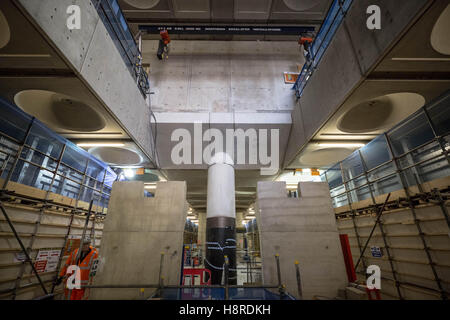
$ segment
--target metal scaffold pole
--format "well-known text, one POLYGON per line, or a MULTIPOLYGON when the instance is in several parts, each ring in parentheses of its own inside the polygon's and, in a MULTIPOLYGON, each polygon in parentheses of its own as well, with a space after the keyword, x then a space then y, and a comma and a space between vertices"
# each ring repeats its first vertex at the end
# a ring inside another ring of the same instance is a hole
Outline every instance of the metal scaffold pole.
POLYGON ((392 148, 391 142, 386 132, 384 135, 388 146, 391 157, 395 165, 397 175, 400 181, 406 196, 417 230, 422 243, 431 269, 436 283, 439 289, 441 296, 442 300, 447 300, 447 295, 442 285, 441 280, 438 275, 437 271, 435 267, 435 263, 432 258, 429 248, 425 239, 424 233, 420 224, 420 220, 418 219, 414 203, 411 199, 410 193, 401 171, 400 166, 392 148))
POLYGON ((1 198, 0 200, 0 208, 5 218, 21 248, 26 257, 26 261, 24 261, 30 264, 33 271, 45 295, 49 294, 48 293, 43 282, 35 268, 35 267, 31 258, 15 228, 8 215, 5 209, 1 198))
POLYGON ((376 228, 380 220, 381 216, 388 201, 390 197, 391 193, 389 193, 385 200, 385 201, 382 206, 379 210, 377 214, 376 220, 374 225, 362 250, 361 255, 355 265, 355 271, 364 255, 366 248, 367 250, 368 243, 369 243, 376 228))
MULTIPOLYGON (((92 212, 93 200, 91 200, 89 204, 89 207, 88 212, 86 216, 85 222, 82 234, 80 241, 80 244, 77 253, 75 261, 75 264, 78 264, 78 262, 81 256, 81 250, 83 245, 83 241, 85 238, 86 233, 88 225, 92 212)), ((70 300, 72 292, 71 288, 69 291, 68 298, 66 299, 70 300)))
MULTIPOLYGON (((400 283, 398 279, 397 272, 394 266, 393 260, 389 244, 388 244, 386 232, 385 232, 382 219, 380 218, 378 221, 378 225, 381 233, 384 245, 387 255, 389 261, 390 267, 395 283, 397 293, 400 300, 404 300, 402 293, 400 289, 400 283)), ((372 203, 375 209, 377 208, 377 204, 375 198, 372 188, 372 185, 369 180, 369 176, 367 172, 368 168, 360 150, 358 150, 359 157, 360 157, 365 177, 368 184, 370 193, 371 195, 372 203)))
MULTIPOLYGON (((355 234, 357 241, 358 246, 360 253, 361 258, 362 256, 362 264, 365 271, 367 267, 365 260, 363 256, 363 251, 361 243, 361 238, 358 231, 356 221, 356 210, 353 209, 352 204, 350 191, 348 189, 347 185, 344 180, 345 180, 344 169, 343 171, 342 161, 340 164, 340 168, 342 180, 343 182, 348 204, 351 212, 351 216, 355 234)), ((327 175, 325 172, 325 177, 327 181, 328 186, 329 185, 327 175)), ((355 271, 357 270, 357 266, 355 266, 355 271)))

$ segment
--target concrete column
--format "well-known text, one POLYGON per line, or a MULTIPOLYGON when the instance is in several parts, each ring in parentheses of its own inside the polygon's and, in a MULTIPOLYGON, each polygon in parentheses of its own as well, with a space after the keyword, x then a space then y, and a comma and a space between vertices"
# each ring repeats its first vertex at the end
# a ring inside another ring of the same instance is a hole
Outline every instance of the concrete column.
POLYGON ((204 255, 205 251, 206 231, 206 214, 205 212, 201 212, 199 213, 198 214, 198 240, 199 244, 202 249, 202 252, 204 255))
POLYGON ((299 299, 298 285, 296 275, 295 261, 299 262, 303 299, 312 299, 316 296, 337 297, 339 289, 344 289, 347 284, 347 277, 334 212, 328 187, 325 182, 299 182, 299 188, 300 194, 299 198, 287 198, 285 182, 266 182, 257 183, 256 215, 257 219, 263 272, 263 284, 268 285, 277 284, 277 272, 275 255, 279 253, 282 284, 286 285, 287 291, 299 299))
MULTIPOLYGON (((161 256, 164 252, 161 275, 164 279, 164 285, 179 285, 181 275, 181 264, 183 245, 183 235, 185 226, 187 209, 186 196, 186 182, 179 182, 173 181, 157 183, 155 197, 150 198, 144 197, 144 183, 135 181, 114 182, 107 216, 105 220, 99 256, 100 263, 97 274, 94 278, 94 284, 99 285, 114 284, 112 285, 158 284, 160 279, 161 256)), ((122 289, 91 289, 89 299, 99 300, 108 299, 142 299, 139 289, 134 288, 122 289)), ((144 297, 149 297, 155 288, 147 288, 144 292, 144 297)))
MULTIPOLYGON (((237 233, 236 236, 236 243, 237 249, 242 250, 244 246, 243 242, 244 234, 242 233, 237 233)), ((236 214, 236 228, 245 228, 242 224, 242 222, 244 218, 244 214, 243 212, 239 212, 237 213, 236 214)))
POLYGON ((236 257, 235 222, 236 218, 235 205, 235 185, 233 161, 227 154, 219 153, 213 157, 208 172, 207 214, 206 219, 206 248, 205 267, 211 271, 212 275, 212 284, 221 284, 223 275, 224 257, 228 255, 230 272, 228 273, 229 284, 236 284, 236 257))

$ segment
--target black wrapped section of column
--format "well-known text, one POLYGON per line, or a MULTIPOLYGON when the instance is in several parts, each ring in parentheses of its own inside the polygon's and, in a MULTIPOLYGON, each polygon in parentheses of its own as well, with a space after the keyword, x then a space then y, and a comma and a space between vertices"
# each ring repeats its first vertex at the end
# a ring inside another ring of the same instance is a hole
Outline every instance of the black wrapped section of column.
POLYGON ((212 278, 210 283, 213 285, 218 285, 222 284, 224 261, 224 256, 227 255, 229 259, 229 265, 228 284, 232 285, 237 283, 236 264, 236 240, 235 219, 227 217, 213 217, 211 218, 207 218, 206 225, 206 251, 205 268, 211 271, 212 278))

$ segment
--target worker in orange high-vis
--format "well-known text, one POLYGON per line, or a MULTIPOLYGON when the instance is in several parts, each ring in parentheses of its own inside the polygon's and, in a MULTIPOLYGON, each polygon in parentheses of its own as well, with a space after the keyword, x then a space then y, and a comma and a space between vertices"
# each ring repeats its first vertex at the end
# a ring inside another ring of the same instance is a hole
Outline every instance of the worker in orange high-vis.
POLYGON ((167 58, 168 58, 169 48, 168 46, 171 41, 169 34, 167 30, 161 30, 160 33, 161 39, 159 40, 159 44, 157 54, 158 59, 162 60, 164 57, 167 58))
MULTIPOLYGON (((68 277, 73 273, 67 275, 67 269, 72 265, 77 265, 80 270, 80 278, 81 286, 91 284, 92 279, 90 275, 91 268, 98 257, 98 253, 96 248, 92 247, 90 239, 84 239, 82 245, 81 252, 77 262, 78 248, 72 251, 70 255, 62 269, 56 281, 56 285, 59 285, 64 279, 68 277)), ((85 296, 85 288, 78 289, 74 289, 70 290, 65 285, 65 295, 66 299, 74 300, 78 300, 87 299, 85 296)))

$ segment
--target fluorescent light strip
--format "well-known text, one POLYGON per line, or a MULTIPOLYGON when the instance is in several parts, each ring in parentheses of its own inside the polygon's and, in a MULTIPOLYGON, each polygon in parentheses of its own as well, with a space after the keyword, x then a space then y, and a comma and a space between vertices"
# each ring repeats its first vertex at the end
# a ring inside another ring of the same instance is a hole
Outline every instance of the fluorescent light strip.
POLYGON ((425 61, 434 62, 438 62, 442 61, 443 62, 450 61, 450 58, 392 58, 392 61, 425 61))
POLYGON ((356 148, 360 148, 366 145, 363 143, 318 143, 317 145, 321 147, 345 147, 349 148, 352 147, 356 148))
POLYGON ((82 147, 123 147, 126 145, 123 143, 78 143, 77 146, 82 147))
POLYGON ((49 54, 0 54, 0 57, 5 58, 51 58, 51 55, 49 54))

